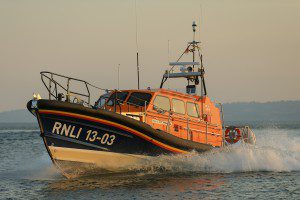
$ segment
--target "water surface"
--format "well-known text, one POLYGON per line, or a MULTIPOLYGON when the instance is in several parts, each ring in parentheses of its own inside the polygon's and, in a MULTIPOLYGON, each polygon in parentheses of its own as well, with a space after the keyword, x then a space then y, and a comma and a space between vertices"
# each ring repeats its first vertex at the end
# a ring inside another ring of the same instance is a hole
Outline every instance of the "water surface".
POLYGON ((7 199, 136 199, 246 199, 300 199, 300 129, 294 128, 287 128, 265 127, 254 130, 257 136, 257 146, 238 146, 214 151, 204 154, 191 153, 187 155, 171 156, 161 156, 153 159, 144 165, 134 166, 122 173, 100 174, 95 173, 70 179, 64 178, 53 166, 42 143, 37 125, 28 124, 0 124, 0 199, 7 199))

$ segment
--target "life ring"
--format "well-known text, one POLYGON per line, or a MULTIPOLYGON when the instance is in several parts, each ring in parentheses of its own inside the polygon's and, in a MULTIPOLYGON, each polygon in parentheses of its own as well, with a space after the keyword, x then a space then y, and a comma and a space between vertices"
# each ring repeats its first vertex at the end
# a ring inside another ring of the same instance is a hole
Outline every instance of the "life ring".
POLYGON ((228 143, 233 144, 237 142, 241 139, 241 133, 239 129, 235 127, 231 126, 232 127, 228 127, 225 131, 225 139, 228 143))

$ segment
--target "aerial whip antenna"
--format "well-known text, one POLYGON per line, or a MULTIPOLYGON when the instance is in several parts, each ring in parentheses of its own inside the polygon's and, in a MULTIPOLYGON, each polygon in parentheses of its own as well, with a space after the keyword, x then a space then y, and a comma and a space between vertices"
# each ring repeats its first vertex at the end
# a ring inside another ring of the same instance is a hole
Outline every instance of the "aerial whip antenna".
POLYGON ((200 11, 199 26, 199 41, 201 41, 201 29, 203 25, 203 15, 202 8, 202 4, 200 4, 200 11))
MULTIPOLYGON (((197 26, 195 22, 195 20, 192 25, 193 31, 193 40, 192 45, 193 49, 192 52, 193 58, 193 62, 195 62, 195 49, 197 44, 195 40, 196 26, 197 26)), ((193 64, 193 68, 194 70, 194 66, 193 64)))
POLYGON ((118 76, 117 87, 118 91, 120 89, 119 84, 120 86, 120 64, 118 64, 117 70, 118 72, 118 76))
POLYGON ((136 36, 136 60, 137 64, 136 62, 137 66, 137 75, 138 89, 140 89, 140 80, 139 82, 140 78, 139 73, 140 69, 139 64, 139 55, 138 40, 138 29, 137 31, 138 27, 137 14, 137 4, 136 0, 135 1, 135 20, 136 36))

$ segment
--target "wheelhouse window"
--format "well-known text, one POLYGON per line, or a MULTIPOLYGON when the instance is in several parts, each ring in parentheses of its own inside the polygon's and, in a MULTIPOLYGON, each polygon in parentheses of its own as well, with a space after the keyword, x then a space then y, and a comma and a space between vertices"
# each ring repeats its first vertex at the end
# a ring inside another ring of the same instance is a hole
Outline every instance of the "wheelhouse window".
POLYGON ((153 96, 149 93, 135 92, 133 92, 129 97, 129 99, 127 101, 128 104, 139 106, 145 106, 145 101, 147 106, 149 104, 152 97, 153 96))
POLYGON ((102 95, 101 95, 97 101, 96 103, 95 101, 95 107, 94 105, 95 108, 99 108, 103 107, 105 103, 111 94, 112 93, 107 93, 102 95))
POLYGON ((122 104, 124 102, 128 95, 128 92, 116 92, 112 94, 108 100, 107 103, 108 106, 113 106, 115 101, 119 104, 122 104))
POLYGON ((185 114, 185 105, 184 101, 176 99, 172 99, 172 111, 179 114, 185 114))
POLYGON ((198 104, 193 103, 189 102, 187 102, 187 114, 192 117, 199 117, 199 108, 198 104))
POLYGON ((154 104, 154 108, 155 110, 168 111, 170 110, 170 101, 168 97, 158 95, 158 96, 155 97, 154 104))

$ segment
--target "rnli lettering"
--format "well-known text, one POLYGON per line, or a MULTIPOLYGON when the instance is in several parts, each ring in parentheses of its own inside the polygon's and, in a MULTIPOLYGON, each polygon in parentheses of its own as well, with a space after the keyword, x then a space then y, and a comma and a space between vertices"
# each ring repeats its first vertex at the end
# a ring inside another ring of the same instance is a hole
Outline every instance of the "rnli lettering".
MULTIPOLYGON (((76 139, 79 139, 81 133, 83 129, 84 128, 79 127, 79 128, 73 125, 69 125, 58 122, 55 122, 52 129, 52 133, 76 139)), ((87 130, 85 136, 86 134, 85 140, 91 142, 93 142, 97 140, 102 144, 107 145, 111 145, 113 144, 116 137, 115 135, 111 135, 107 133, 105 133, 100 135, 97 131, 93 130, 87 130)))
POLYGON ((53 126, 52 133, 54 134, 63 135, 69 137, 78 139, 81 133, 82 129, 82 128, 77 129, 77 132, 75 132, 76 127, 71 125, 63 124, 59 122, 55 122, 53 126))

